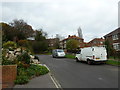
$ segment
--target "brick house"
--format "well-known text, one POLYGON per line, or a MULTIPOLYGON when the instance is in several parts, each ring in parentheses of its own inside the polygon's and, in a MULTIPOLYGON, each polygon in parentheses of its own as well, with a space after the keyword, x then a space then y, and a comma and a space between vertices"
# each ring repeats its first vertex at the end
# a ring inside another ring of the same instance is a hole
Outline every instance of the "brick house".
POLYGON ((120 28, 117 29, 111 32, 104 36, 105 40, 108 40, 109 42, 116 51, 120 51, 120 28))
POLYGON ((95 38, 89 42, 85 44, 85 47, 98 46, 103 46, 105 41, 103 38, 95 38))
POLYGON ((68 38, 64 39, 65 40, 60 41, 60 46, 62 49, 66 49, 66 45, 67 41, 73 39, 77 40, 80 44, 79 43, 79 47, 83 47, 84 43, 83 45, 84 42, 84 39, 81 38, 76 36, 77 35, 71 35, 73 36, 68 35, 68 38))

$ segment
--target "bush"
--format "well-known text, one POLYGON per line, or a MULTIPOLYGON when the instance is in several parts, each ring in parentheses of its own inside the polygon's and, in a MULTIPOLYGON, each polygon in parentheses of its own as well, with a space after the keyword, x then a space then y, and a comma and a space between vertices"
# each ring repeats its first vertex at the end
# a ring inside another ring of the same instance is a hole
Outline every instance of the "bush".
POLYGON ((15 81, 15 84, 24 84, 29 82, 29 77, 27 76, 20 75, 19 77, 18 75, 15 81))
POLYGON ((28 46, 28 41, 26 40, 19 40, 18 43, 19 46, 26 47, 28 46))
POLYGON ((48 45, 46 41, 41 41, 43 42, 39 41, 36 41, 32 43, 33 52, 35 53, 39 53, 44 52, 48 50, 48 45))
POLYGON ((40 71, 40 75, 43 75, 48 73, 50 71, 44 66, 39 66, 40 70, 39 73, 40 71))
POLYGON ((31 77, 36 75, 36 73, 33 69, 29 68, 26 70, 28 76, 31 78, 31 77))
POLYGON ((11 48, 9 49, 16 48, 17 47, 16 43, 12 41, 9 41, 3 44, 3 48, 9 48, 7 49, 11 48))
POLYGON ((2 65, 11 65, 15 64, 15 62, 10 60, 6 60, 8 59, 3 56, 2 57, 2 65))
POLYGON ((17 71, 17 75, 20 76, 21 75, 26 76, 27 74, 26 69, 24 68, 18 68, 17 71))
POLYGON ((35 65, 31 64, 30 67, 26 68, 24 68, 18 67, 17 71, 17 75, 18 75, 15 81, 16 84, 24 84, 28 82, 30 78, 32 78, 34 76, 38 76, 43 75, 49 72, 49 71, 45 66, 35 65))
POLYGON ((20 61, 26 64, 30 64, 30 57, 27 52, 23 52, 22 54, 17 57, 18 61, 20 61))

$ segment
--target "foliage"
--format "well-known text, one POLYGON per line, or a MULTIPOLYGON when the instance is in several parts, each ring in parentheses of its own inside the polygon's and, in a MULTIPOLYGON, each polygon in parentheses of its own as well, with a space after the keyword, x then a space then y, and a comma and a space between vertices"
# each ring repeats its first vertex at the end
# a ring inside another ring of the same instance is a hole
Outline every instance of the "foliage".
POLYGON ((107 56, 109 59, 109 57, 114 55, 115 54, 115 50, 113 49, 111 44, 110 44, 109 40, 106 40, 105 43, 107 52, 107 56))
POLYGON ((60 49, 59 38, 56 38, 55 41, 55 47, 56 49, 60 49))
POLYGON ((26 40, 19 40, 18 43, 19 46, 26 47, 28 46, 28 41, 26 40))
POLYGON ((68 58, 75 59, 75 55, 70 54, 66 54, 66 56, 64 57, 68 58))
POLYGON ((37 41, 44 41, 46 39, 45 36, 44 37, 42 31, 40 31, 36 30, 36 34, 35 39, 37 41))
POLYGON ((14 20, 9 24, 16 29, 16 30, 20 32, 19 35, 20 35, 21 33, 21 37, 19 36, 19 40, 22 39, 24 39, 28 37, 32 36, 33 32, 34 32, 31 26, 27 24, 24 20, 20 19, 18 19, 20 20, 16 19, 14 20))
POLYGON ((48 50, 48 45, 46 41, 34 41, 32 44, 32 46, 34 53, 40 53, 45 51, 48 50))
POLYGON ((23 52, 22 54, 17 57, 18 61, 20 61, 24 63, 25 64, 30 64, 30 57, 27 52, 23 52))
POLYGON ((17 47, 16 43, 12 41, 9 41, 3 44, 3 48, 16 48, 17 47))
POLYGON ((15 81, 15 84, 24 84, 29 82, 29 77, 27 76, 20 75, 19 77, 18 75, 15 81))
POLYGON ((20 67, 17 68, 17 77, 15 81, 16 84, 24 84, 28 82, 30 78, 31 79, 34 75, 35 76, 43 75, 49 72, 49 70, 44 66, 37 65, 31 64, 30 67, 26 68, 20 67))
POLYGON ((44 66, 38 66, 39 68, 40 75, 43 75, 49 72, 49 70, 44 66))
POLYGON ((79 44, 80 43, 76 40, 72 39, 68 41, 67 40, 66 46, 67 50, 72 51, 72 50, 76 50, 78 48, 79 44))
POLYGON ((2 57, 2 65, 11 65, 15 64, 15 62, 10 60, 8 60, 4 57, 2 57))
POLYGON ((15 19, 17 20, 13 20, 12 22, 8 24, 4 23, 0 23, 0 24, 2 27, 2 31, 3 35, 2 33, 3 42, 6 41, 4 42, 9 41, 16 41, 17 43, 18 40, 22 40, 27 38, 28 37, 32 36, 34 32, 31 26, 29 25, 23 20, 21 19, 19 20, 15 19))
POLYGON ((109 60, 105 63, 108 64, 115 65, 119 65, 120 67, 120 61, 109 60))

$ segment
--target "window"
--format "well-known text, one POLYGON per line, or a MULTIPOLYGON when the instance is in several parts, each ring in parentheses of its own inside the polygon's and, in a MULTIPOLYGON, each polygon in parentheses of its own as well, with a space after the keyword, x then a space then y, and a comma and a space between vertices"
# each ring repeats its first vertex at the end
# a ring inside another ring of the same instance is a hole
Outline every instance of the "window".
POLYGON ((112 38, 113 40, 117 40, 118 39, 118 35, 116 34, 117 35, 112 35, 112 38))
POLYGON ((113 43, 113 47, 116 51, 120 50, 120 43, 113 43))
POLYGON ((102 40, 100 43, 101 44, 103 44, 102 40))

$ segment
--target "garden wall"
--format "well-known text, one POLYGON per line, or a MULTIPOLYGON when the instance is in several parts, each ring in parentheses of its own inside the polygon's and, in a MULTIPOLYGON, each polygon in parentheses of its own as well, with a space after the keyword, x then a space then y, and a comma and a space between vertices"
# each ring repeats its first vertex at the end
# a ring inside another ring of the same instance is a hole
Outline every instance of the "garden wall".
POLYGON ((17 73, 17 65, 3 65, 2 68, 2 88, 12 88, 14 85, 14 80, 16 79, 17 73))

